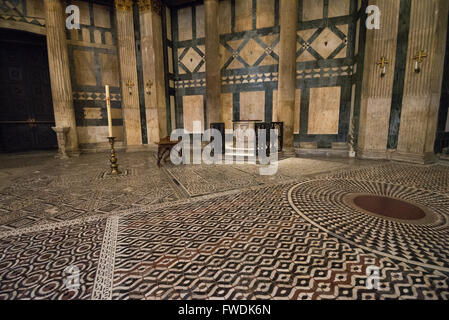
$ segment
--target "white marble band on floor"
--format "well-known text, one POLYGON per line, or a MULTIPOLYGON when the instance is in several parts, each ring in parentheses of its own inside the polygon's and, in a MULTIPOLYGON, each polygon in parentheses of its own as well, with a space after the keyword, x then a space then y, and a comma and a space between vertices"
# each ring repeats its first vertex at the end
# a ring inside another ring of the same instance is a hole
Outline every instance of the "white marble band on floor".
POLYGON ((119 217, 114 216, 107 219, 105 231, 96 273, 92 295, 92 299, 97 300, 111 300, 112 298, 113 281, 114 271, 115 254, 116 248, 119 217))

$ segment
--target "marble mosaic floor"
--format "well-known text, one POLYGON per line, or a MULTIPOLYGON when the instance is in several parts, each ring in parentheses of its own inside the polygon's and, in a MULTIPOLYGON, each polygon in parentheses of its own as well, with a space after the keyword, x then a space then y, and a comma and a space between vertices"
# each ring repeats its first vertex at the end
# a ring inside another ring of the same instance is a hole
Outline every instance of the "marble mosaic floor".
POLYGON ((280 160, 277 174, 273 176, 260 176, 256 165, 196 165, 174 166, 168 163, 157 169, 154 152, 119 153, 119 164, 126 175, 116 178, 105 175, 107 160, 105 154, 90 154, 64 161, 56 160, 49 154, 0 156, 0 299, 449 299, 449 166, 439 164, 424 166, 394 163, 341 160, 318 160, 291 158, 280 160), (430 218, 421 223, 414 223, 372 215, 351 205, 347 198, 354 194, 386 196, 424 207, 430 218), (79 289, 68 289, 66 283, 75 267, 79 280, 79 289))

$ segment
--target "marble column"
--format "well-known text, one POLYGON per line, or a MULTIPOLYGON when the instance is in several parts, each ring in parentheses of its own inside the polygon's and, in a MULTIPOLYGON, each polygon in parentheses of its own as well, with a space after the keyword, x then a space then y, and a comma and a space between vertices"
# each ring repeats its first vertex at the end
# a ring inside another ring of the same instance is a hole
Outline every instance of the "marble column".
POLYGON ((116 14, 116 23, 118 43, 119 62, 122 94, 122 106, 124 121, 127 149, 142 145, 141 123, 139 101, 137 69, 133 19, 132 0, 115 0, 116 14))
POLYGON ((286 0, 280 0, 280 39, 279 62, 278 106, 278 114, 274 117, 284 123, 284 135, 283 142, 285 150, 294 148, 294 121, 296 78, 296 46, 298 15, 298 1, 286 0))
POLYGON ((46 24, 47 42, 51 88, 56 127, 68 127, 66 149, 69 154, 78 154, 79 150, 72 91, 66 36, 64 9, 60 0, 44 0, 46 24))
POLYGON ((205 33, 206 67, 206 102, 207 122, 207 126, 209 129, 211 123, 216 122, 221 122, 223 117, 221 107, 221 85, 220 66, 219 45, 218 16, 218 0, 204 0, 205 10, 205 33))
POLYGON ((145 93, 146 116, 148 135, 150 144, 158 141, 162 138, 168 135, 167 128, 166 95, 165 87, 162 30, 162 20, 161 15, 163 6, 160 0, 139 0, 139 7, 140 25, 141 41, 142 63, 145 93))
POLYGON ((445 53, 449 5, 449 0, 411 0, 411 18, 409 38, 409 46, 407 56, 407 66, 405 76, 405 84, 397 150, 392 155, 392 159, 418 163, 426 163, 434 161, 434 144, 436 136, 438 112, 440 104, 445 53), (415 57, 420 50, 424 51, 427 55, 420 67, 422 72, 416 73, 414 69, 415 57))
POLYGON ((384 159, 388 157, 387 149, 390 113, 392 103, 392 99, 396 58, 400 1, 382 0, 370 0, 368 5, 375 5, 379 7, 381 13, 381 30, 367 30, 365 45, 366 47, 365 53, 361 100, 359 130, 357 150, 357 157, 365 159, 384 159), (381 67, 376 64, 381 60, 381 57, 385 57, 388 62, 385 76, 381 77, 381 67))

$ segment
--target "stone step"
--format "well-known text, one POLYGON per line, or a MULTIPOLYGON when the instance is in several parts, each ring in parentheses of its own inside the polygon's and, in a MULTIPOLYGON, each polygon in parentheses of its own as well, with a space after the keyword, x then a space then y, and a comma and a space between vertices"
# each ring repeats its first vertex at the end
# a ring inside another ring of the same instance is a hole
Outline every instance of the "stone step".
POLYGON ((441 161, 449 162, 449 154, 441 154, 439 158, 441 161))

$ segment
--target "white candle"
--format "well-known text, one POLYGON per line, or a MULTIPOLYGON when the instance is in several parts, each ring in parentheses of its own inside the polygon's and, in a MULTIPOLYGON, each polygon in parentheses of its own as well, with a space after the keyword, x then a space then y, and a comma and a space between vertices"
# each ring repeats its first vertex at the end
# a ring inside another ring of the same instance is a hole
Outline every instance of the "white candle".
POLYGON ((107 85, 105 86, 106 94, 107 109, 108 123, 109 133, 109 137, 112 137, 112 118, 111 111, 110 94, 109 85, 107 85))

